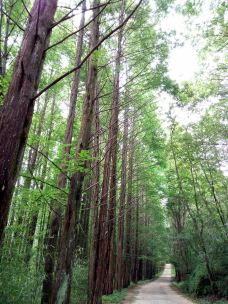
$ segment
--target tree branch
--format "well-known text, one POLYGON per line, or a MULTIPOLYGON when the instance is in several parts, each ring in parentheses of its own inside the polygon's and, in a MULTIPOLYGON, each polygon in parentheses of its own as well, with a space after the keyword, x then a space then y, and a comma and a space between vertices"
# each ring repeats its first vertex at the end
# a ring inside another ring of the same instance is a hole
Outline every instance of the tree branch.
POLYGON ((46 52, 56 46, 62 43, 66 40, 74 35, 75 35, 79 32, 85 28, 90 24, 103 12, 106 7, 105 5, 102 10, 93 18, 89 21, 82 27, 66 36, 62 39, 59 41, 48 47, 45 51, 46 52))
POLYGON ((2 9, 2 13, 14 23, 20 30, 25 31, 25 29, 21 26, 9 15, 3 10, 2 9))
POLYGON ((140 0, 136 6, 133 10, 129 15, 121 24, 111 31, 100 40, 95 47, 91 49, 91 50, 84 58, 79 65, 70 70, 62 75, 47 86, 35 95, 31 100, 32 101, 33 101, 39 97, 45 92, 63 79, 71 74, 80 68, 97 49, 103 42, 111 36, 128 22, 129 20, 136 11, 142 2, 144 0, 140 0))

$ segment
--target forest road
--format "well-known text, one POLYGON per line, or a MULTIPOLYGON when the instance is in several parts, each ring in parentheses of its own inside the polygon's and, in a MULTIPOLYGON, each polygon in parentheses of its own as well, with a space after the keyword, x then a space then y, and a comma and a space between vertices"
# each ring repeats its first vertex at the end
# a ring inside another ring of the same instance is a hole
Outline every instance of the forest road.
POLYGON ((181 304, 192 304, 194 303, 185 298, 170 287, 171 275, 171 264, 166 264, 162 275, 156 280, 150 283, 131 289, 123 303, 124 304, 181 304))

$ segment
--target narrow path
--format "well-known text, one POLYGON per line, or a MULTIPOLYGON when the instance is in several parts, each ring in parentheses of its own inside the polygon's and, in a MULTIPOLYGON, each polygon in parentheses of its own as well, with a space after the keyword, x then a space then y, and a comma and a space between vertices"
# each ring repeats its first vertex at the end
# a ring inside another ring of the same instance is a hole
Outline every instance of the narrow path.
POLYGON ((170 287, 171 275, 171 264, 166 264, 164 271, 160 278, 150 283, 134 288, 129 292, 127 297, 123 304, 180 304, 192 304, 193 302, 185 298, 170 287))

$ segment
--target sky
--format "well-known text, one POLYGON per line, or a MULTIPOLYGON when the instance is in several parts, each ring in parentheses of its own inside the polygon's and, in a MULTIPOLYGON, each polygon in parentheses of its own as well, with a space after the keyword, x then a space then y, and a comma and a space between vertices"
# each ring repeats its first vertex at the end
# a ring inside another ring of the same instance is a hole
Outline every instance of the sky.
MULTIPOLYGON (((168 73, 171 79, 175 80, 179 84, 186 81, 193 81, 199 71, 199 63, 197 51, 197 46, 193 44, 189 37, 191 37, 191 33, 188 21, 188 17, 182 14, 177 12, 176 7, 184 7, 183 6, 187 0, 176 0, 172 9, 170 9, 168 15, 159 23, 157 27, 163 29, 161 30, 168 33, 174 30, 176 34, 171 39, 174 45, 177 41, 182 44, 171 49, 168 60, 168 73)), ((197 122, 200 118, 200 114, 196 112, 192 114, 185 109, 173 106, 173 113, 179 123, 185 126, 193 122, 197 122)), ((158 100, 159 113, 163 122, 163 126, 167 128, 167 113, 170 107, 174 105, 175 103, 172 97, 165 93, 160 93, 158 100)), ((205 0, 203 6, 202 13, 197 17, 194 16, 194 20, 195 24, 192 24, 191 27, 197 26, 197 24, 202 24, 210 19, 211 15, 210 6, 212 2, 217 0, 205 0)), ((59 5, 74 7, 75 0, 59 0, 59 5)), ((76 24, 79 19, 77 15, 75 19, 76 24)), ((154 0, 151 0, 151 7, 153 7, 154 0)))
MULTIPOLYGON (((197 53, 194 47, 192 46, 190 41, 185 41, 184 45, 171 50, 169 57, 169 73, 170 77, 178 82, 193 80, 198 66, 197 53)), ((186 18, 172 9, 169 13, 160 24, 162 30, 168 32, 172 30, 176 31, 176 36, 181 40, 185 36, 189 34, 188 27, 186 23, 186 18)), ((205 4, 204 13, 200 17, 201 21, 208 19, 209 13, 209 5, 205 4)), ((59 0, 59 5, 69 6, 73 7, 72 4, 76 1, 68 0, 59 0)), ((187 0, 176 0, 174 5, 183 5, 187 0)), ((204 2, 210 3, 212 0, 208 0, 204 2)))
MULTIPOLYGON (((168 70, 169 77, 180 85, 184 82, 189 81, 194 81, 199 73, 201 68, 198 51, 202 47, 204 43, 203 39, 200 39, 196 34, 198 28, 202 29, 205 24, 210 20, 212 16, 211 5, 214 0, 207 0, 203 2, 203 7, 199 15, 193 17, 190 23, 188 16, 185 16, 177 11, 176 7, 183 6, 186 0, 176 0, 175 5, 169 12, 167 16, 162 20, 158 26, 165 32, 175 31, 172 42, 177 45, 170 50, 168 61, 168 70), (195 44, 194 36, 197 36, 198 41, 195 44)), ((159 95, 158 101, 159 109, 163 124, 167 129, 168 122, 167 121, 167 113, 172 105, 172 113, 180 124, 186 127, 190 124, 199 121, 208 106, 208 103, 204 105, 200 111, 189 111, 185 108, 175 107, 175 102, 171 96, 165 93, 159 95)))

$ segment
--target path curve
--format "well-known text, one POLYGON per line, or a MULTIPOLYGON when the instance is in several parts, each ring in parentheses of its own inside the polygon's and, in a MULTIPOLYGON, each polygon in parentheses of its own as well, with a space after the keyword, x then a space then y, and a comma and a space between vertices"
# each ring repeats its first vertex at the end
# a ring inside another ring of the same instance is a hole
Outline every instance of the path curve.
POLYGON ((166 264, 163 274, 157 280, 130 290, 123 304, 180 304, 192 304, 194 303, 185 298, 170 287, 171 275, 171 264, 166 264))

